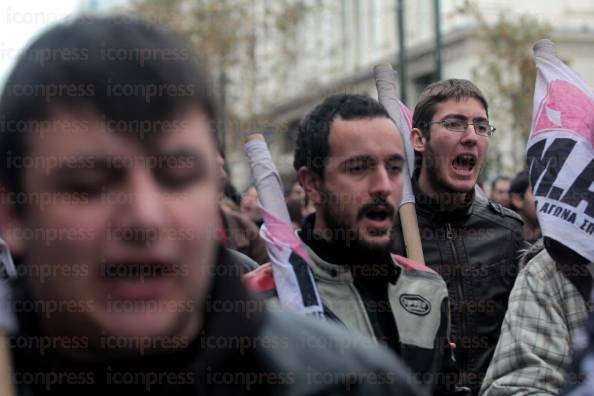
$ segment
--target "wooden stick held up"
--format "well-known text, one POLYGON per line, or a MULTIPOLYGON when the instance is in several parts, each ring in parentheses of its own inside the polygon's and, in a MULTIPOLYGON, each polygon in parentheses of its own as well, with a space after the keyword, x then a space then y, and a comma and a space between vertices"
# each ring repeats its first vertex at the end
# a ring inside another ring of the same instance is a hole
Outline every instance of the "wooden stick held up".
POLYGON ((416 213, 411 181, 413 169, 414 155, 409 139, 410 127, 404 118, 401 109, 401 105, 397 93, 396 73, 389 64, 375 65, 374 72, 379 102, 385 107, 388 113, 398 128, 404 145, 405 156, 404 167, 405 167, 403 189, 403 198, 399 210, 400 220, 408 258, 420 263, 424 263, 424 258, 416 213))

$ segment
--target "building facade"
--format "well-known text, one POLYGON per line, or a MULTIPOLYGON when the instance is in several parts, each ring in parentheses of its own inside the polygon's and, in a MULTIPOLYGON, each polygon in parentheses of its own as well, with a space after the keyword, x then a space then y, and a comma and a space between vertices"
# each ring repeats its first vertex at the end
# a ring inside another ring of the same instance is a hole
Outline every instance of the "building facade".
MULTIPOLYGON (((397 69, 399 52, 396 9, 398 0, 322 0, 306 14, 299 27, 294 62, 287 64, 284 71, 290 77, 274 78, 276 70, 268 69, 265 61, 258 70, 264 83, 260 87, 264 93, 259 116, 269 122, 267 137, 279 171, 290 180, 293 173, 292 161, 296 126, 304 114, 329 94, 339 92, 365 93, 377 97, 372 71, 375 64, 389 62, 397 69)), ((474 4, 488 24, 495 24, 501 16, 513 20, 525 14, 552 28, 551 38, 557 43, 559 54, 594 87, 594 2, 586 0, 528 0, 520 2, 512 0, 474 0, 474 4)), ((489 102, 499 103, 507 101, 474 77, 485 56, 485 45, 480 34, 480 24, 472 14, 460 11, 467 1, 461 0, 440 0, 441 49, 442 78, 465 78, 474 80, 485 93, 489 102)), ((435 80, 436 71, 435 52, 435 0, 403 0, 404 14, 404 37, 406 53, 406 80, 407 105, 412 108, 419 94, 425 86, 435 80)), ((498 131, 490 144, 494 165, 484 177, 487 181, 498 173, 511 175, 522 168, 525 142, 509 125, 509 115, 492 108, 490 116, 498 131)), ((250 183, 249 171, 240 147, 233 147, 233 151, 228 153, 228 160, 235 184, 241 189, 250 183)), ((274 51, 262 53, 262 59, 274 58, 274 51)), ((275 39, 264 37, 264 41, 275 39)), ((275 46, 268 44, 269 50, 275 46)))
MULTIPOLYGON (((441 78, 471 78, 484 92, 492 105, 490 117, 498 129, 491 143, 492 169, 483 178, 488 180, 498 173, 511 174, 522 168, 523 148, 525 144, 511 126, 508 114, 498 106, 508 100, 483 81, 477 80, 475 72, 484 62, 487 50, 481 35, 481 23, 473 13, 461 11, 467 3, 473 4, 487 24, 495 24, 502 16, 512 20, 526 14, 540 23, 552 26, 551 38, 557 43, 559 54, 594 87, 594 3, 590 0, 344 0, 226 0, 226 4, 244 8, 250 16, 241 26, 229 26, 228 29, 240 29, 250 35, 250 39, 239 44, 237 61, 221 75, 214 75, 218 83, 217 92, 232 115, 223 125, 227 162, 233 182, 241 191, 250 184, 251 180, 240 137, 248 129, 264 132, 279 170, 287 181, 291 180, 295 130, 303 115, 329 94, 339 92, 365 93, 377 97, 372 71, 375 64, 388 62, 398 67, 399 49, 397 6, 402 4, 406 68, 405 78, 406 104, 412 109, 419 94, 425 86, 436 79, 435 9, 438 2, 441 37, 441 78), (244 59, 247 52, 250 59, 244 59)), ((81 12, 106 11, 108 5, 120 9, 128 0, 81 0, 81 12)))

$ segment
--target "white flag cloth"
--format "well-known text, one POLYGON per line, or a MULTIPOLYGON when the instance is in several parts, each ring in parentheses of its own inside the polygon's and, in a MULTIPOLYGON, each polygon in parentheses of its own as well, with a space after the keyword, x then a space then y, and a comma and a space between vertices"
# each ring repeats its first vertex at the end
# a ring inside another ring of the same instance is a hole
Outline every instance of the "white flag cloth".
POLYGON ((316 316, 323 316, 323 306, 309 264, 310 260, 302 241, 294 234, 284 198, 281 180, 265 141, 261 140, 250 140, 245 145, 245 150, 251 166, 252 174, 262 210, 264 223, 261 228, 260 233, 266 244, 268 253, 271 260, 273 276, 279 301, 281 305, 293 311, 316 316))
POLYGON ((549 40, 540 40, 534 46, 534 55, 537 71, 533 110, 532 128, 527 147, 527 163, 536 203, 538 217, 543 235, 551 238, 563 244, 589 260, 594 262, 594 193, 593 189, 594 175, 594 91, 586 84, 582 78, 557 57, 554 44, 549 40))
POLYGON ((8 247, 4 240, 0 238, 0 265, 2 268, 0 280, 0 331, 7 333, 15 332, 16 328, 16 320, 11 308, 11 294, 7 279, 16 277, 16 270, 8 247))
POLYGON ((414 152, 411 144, 409 135, 412 128, 412 113, 398 98, 397 85, 395 76, 395 72, 390 65, 386 64, 374 66, 374 71, 378 93, 378 100, 384 106, 400 132, 404 146, 406 158, 405 166, 408 177, 404 177, 401 204, 408 203, 415 203, 415 199, 411 184, 414 168, 414 152))
POLYGON ((264 223, 261 229, 260 234, 266 244, 268 253, 271 260, 276 291, 281 305, 293 311, 323 317, 323 308, 315 282, 309 266, 310 259, 301 241, 295 234, 290 226, 262 208, 264 223))

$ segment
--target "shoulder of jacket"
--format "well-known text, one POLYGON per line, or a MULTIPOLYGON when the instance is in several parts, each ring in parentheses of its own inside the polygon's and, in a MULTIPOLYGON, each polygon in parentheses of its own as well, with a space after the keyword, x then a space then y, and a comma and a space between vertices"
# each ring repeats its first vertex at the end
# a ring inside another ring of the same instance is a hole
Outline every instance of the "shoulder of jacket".
POLYGON ((517 229, 521 229, 524 223, 521 217, 514 211, 505 207, 498 203, 483 198, 481 199, 477 199, 475 203, 475 213, 488 217, 493 221, 498 222, 509 227, 517 229))
POLYGON ((530 261, 538 255, 544 250, 545 250, 543 238, 540 239, 533 243, 532 245, 526 244, 526 248, 518 252, 521 254, 519 264, 520 262, 520 267, 523 267, 530 261))
POLYGON ((258 263, 251 258, 245 254, 235 249, 225 248, 230 257, 238 263, 245 271, 247 273, 250 271, 256 270, 258 267, 258 263))
MULTIPOLYGON (((343 381, 348 381, 353 372, 362 377, 352 378, 359 385, 369 384, 374 378, 366 378, 373 375, 379 378, 388 377, 390 381, 385 383, 384 388, 377 389, 377 394, 387 394, 391 391, 397 390, 405 395, 415 395, 416 388, 413 382, 413 376, 399 359, 388 350, 379 346, 374 340, 354 334, 331 322, 319 320, 285 312, 270 312, 262 330, 263 339, 284 340, 284 346, 276 348, 272 347, 261 350, 271 368, 280 372, 290 372, 295 374, 295 387, 313 387, 319 390, 315 392, 296 392, 300 394, 326 393, 323 389, 334 388, 340 384, 345 394, 352 394, 346 392, 343 381), (329 383, 311 382, 304 376, 308 373, 324 372, 333 374, 322 378, 328 378, 329 383)), ((360 391, 353 394, 367 394, 360 391)), ((336 389, 339 394, 344 394, 336 389)))
MULTIPOLYGON (((557 302, 560 297, 563 301, 568 295, 569 290, 571 294, 579 295, 579 288, 577 288, 573 281, 574 274, 570 273, 569 276, 561 269, 545 249, 542 249, 524 265, 518 275, 517 283, 523 292, 530 290, 534 293, 543 293, 551 298, 550 302, 557 302)), ((578 274, 575 279, 580 279, 578 274)), ((583 301, 588 302, 587 297, 583 301)))
POLYGON ((529 249, 522 258, 523 262, 522 263, 522 271, 533 274, 539 277, 548 277, 550 272, 557 272, 556 263, 544 248, 532 251, 532 249, 529 249))

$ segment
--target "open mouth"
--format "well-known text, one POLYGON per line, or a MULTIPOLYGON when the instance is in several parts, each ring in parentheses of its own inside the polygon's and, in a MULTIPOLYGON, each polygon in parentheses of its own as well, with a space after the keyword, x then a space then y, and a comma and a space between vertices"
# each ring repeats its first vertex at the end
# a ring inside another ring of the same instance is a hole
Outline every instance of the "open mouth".
POLYGON ((183 272, 174 262, 154 259, 132 259, 125 259, 109 261, 102 264, 100 274, 103 280, 102 284, 107 295, 110 300, 152 300, 166 298, 176 293, 177 287, 176 275, 181 275, 183 272))
POLYGON ((457 170, 468 171, 472 171, 476 165, 477 161, 476 156, 468 154, 463 154, 455 157, 452 163, 453 168, 457 170))
POLYGON ((172 270, 169 265, 162 262, 126 262, 114 263, 113 262, 105 264, 103 274, 104 277, 110 280, 141 281, 161 278, 172 274, 172 270))
POLYGON ((384 222, 392 219, 394 212, 392 208, 385 206, 376 206, 366 211, 364 216, 368 219, 374 222, 384 222))

